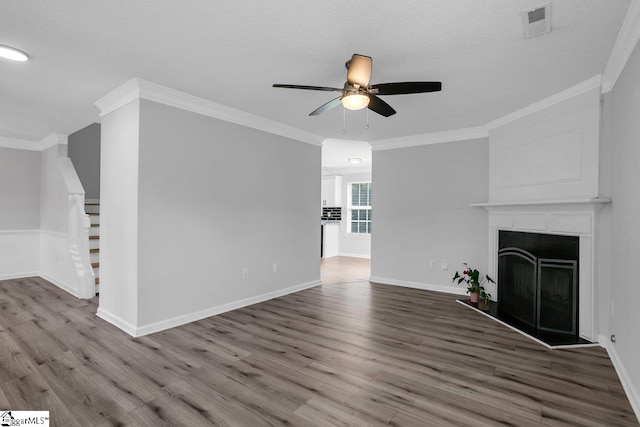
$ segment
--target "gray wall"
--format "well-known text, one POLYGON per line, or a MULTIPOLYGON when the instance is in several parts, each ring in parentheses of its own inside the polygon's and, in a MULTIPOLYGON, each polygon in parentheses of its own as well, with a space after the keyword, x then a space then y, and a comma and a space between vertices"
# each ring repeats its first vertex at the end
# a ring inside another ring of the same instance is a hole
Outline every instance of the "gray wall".
POLYGON ((610 331, 617 336, 615 349, 637 391, 640 390, 640 313, 639 280, 636 272, 640 253, 640 176, 639 172, 640 158, 640 64, 640 46, 638 44, 614 87, 612 97, 613 120, 612 133, 612 195, 611 218, 612 227, 611 244, 612 251, 611 262, 611 284, 610 295, 612 310, 610 317, 610 331))
POLYGON ((488 234, 488 214, 483 208, 468 207, 469 203, 488 201, 488 143, 485 139, 377 151, 373 151, 373 178, 374 182, 372 252, 371 276, 376 277, 428 285, 444 286, 454 291, 464 291, 462 286, 453 285, 451 281, 454 271, 460 268, 463 262, 468 262, 483 272, 487 272, 488 234), (449 262, 449 269, 444 272, 441 268, 441 261, 449 262), (436 269, 430 269, 430 260, 439 261, 436 269))
POLYGON ((55 145, 41 152, 41 161, 40 166, 41 176, 40 213, 40 228, 43 230, 66 233, 68 230, 68 190, 59 168, 57 160, 58 156, 66 156, 67 145, 55 145))
POLYGON ((100 140, 101 126, 98 122, 90 125, 68 136, 68 156, 71 159, 85 191, 85 197, 88 199, 100 199, 100 140))
POLYGON ((321 147, 314 146, 142 99, 140 111, 138 230, 138 324, 144 325, 319 280, 320 230, 318 219, 318 202, 320 198, 321 147), (249 280, 242 280, 242 268, 249 268, 249 280), (278 263, 278 273, 272 273, 273 263, 278 263))
POLYGON ((38 229, 40 225, 40 163, 41 159, 40 152, 5 148, 0 148, 0 230, 19 230, 38 229))

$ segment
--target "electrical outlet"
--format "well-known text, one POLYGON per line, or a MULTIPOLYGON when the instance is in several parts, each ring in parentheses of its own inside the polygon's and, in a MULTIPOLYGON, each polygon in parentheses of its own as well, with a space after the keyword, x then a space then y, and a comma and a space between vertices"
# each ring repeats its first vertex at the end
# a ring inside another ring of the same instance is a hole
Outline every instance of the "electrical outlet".
POLYGON ((435 260, 431 260, 430 263, 430 268, 432 269, 436 269, 437 263, 437 261, 435 260))
POLYGON ((273 265, 273 273, 277 273, 278 269, 278 265, 279 264, 275 263, 273 265))
POLYGON ((242 271, 242 279, 245 280, 249 278, 249 269, 247 268, 243 268, 242 271))
POLYGON ((446 262, 442 262, 441 268, 443 269, 441 270, 448 270, 449 266, 449 263, 445 261, 446 262))

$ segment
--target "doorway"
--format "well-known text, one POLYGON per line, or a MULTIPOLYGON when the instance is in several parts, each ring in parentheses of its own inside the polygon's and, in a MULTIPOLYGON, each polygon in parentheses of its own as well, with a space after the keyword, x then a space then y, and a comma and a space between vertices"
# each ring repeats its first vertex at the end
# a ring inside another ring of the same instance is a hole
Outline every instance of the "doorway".
POLYGON ((321 206, 321 276, 323 284, 330 284, 369 281, 370 273, 371 234, 373 221, 372 202, 373 198, 371 148, 368 142, 331 139, 323 141, 322 149, 321 206))

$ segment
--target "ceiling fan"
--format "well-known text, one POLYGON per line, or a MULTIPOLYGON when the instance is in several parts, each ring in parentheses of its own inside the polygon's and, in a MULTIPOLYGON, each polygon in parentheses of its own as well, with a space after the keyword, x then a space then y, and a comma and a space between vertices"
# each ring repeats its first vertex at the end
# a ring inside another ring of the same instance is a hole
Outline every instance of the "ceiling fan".
POLYGON ((442 87, 441 82, 402 82, 375 84, 369 85, 372 69, 372 58, 368 56, 353 54, 352 58, 344 64, 348 70, 347 79, 343 88, 282 84, 274 84, 272 87, 322 91, 342 92, 342 95, 324 104, 308 115, 315 116, 325 112, 341 104, 346 108, 352 110, 359 110, 367 107, 371 110, 385 117, 393 115, 397 112, 388 104, 377 96, 380 95, 388 95, 409 94, 440 91, 442 87))

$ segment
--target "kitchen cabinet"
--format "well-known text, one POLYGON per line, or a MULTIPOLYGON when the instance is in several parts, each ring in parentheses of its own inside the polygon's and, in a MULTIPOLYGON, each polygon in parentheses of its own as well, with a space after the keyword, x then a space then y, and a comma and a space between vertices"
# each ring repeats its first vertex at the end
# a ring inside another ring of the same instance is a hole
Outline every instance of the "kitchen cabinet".
POLYGON ((327 258, 337 256, 339 253, 339 229, 340 227, 338 223, 333 224, 328 224, 322 225, 322 257, 327 258))
POLYGON ((332 176, 328 177, 323 177, 321 181, 321 207, 338 207, 342 206, 342 176, 332 176))

